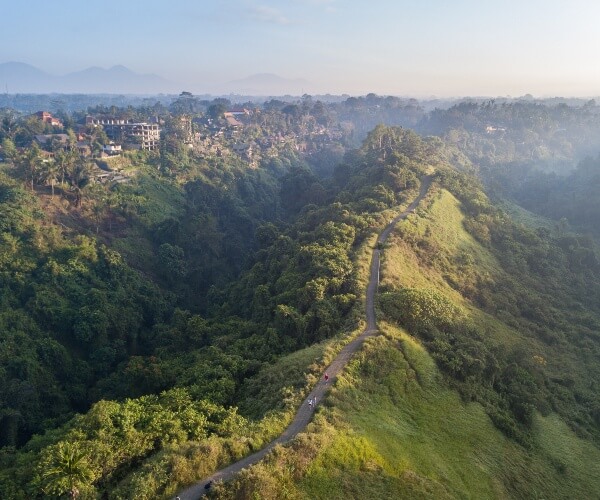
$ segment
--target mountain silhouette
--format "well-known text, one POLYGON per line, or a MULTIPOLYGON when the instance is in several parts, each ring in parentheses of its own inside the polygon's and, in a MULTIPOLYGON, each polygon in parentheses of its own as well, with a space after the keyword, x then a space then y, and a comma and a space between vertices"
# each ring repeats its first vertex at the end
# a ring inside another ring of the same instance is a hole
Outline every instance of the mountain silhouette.
POLYGON ((152 94, 177 92, 180 86, 157 75, 136 73, 124 66, 119 65, 106 69, 98 67, 92 67, 76 72, 61 76, 51 75, 33 66, 19 62, 0 63, 0 90, 10 93, 90 93, 131 94, 152 94))
POLYGON ((300 95, 310 91, 311 83, 303 79, 290 79, 271 73, 259 73, 240 79, 227 82, 209 89, 202 85, 182 85, 165 79, 155 74, 139 74, 122 65, 116 65, 106 69, 95 66, 60 76, 47 73, 31 65, 20 62, 0 63, 0 91, 12 94, 48 94, 52 93, 65 94, 79 93, 84 94, 178 94, 183 87, 189 87, 193 90, 203 93, 209 92, 218 95, 231 94, 263 96, 300 95))

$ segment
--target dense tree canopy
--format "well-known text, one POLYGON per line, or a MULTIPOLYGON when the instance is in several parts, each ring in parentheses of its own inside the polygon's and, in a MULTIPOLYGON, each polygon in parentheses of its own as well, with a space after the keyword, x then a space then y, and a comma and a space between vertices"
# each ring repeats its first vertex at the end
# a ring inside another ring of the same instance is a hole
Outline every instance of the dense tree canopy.
MULTIPOLYGON (((417 191, 423 174, 435 171, 435 183, 459 199, 466 231, 502 265, 502 272, 490 277, 467 251, 448 258, 429 230, 407 223, 398 231, 403 243, 412 247, 420 262, 440 271, 446 283, 468 302, 525 337, 580 361, 572 377, 519 349, 501 353, 462 308, 434 287, 397 287, 382 291, 380 306, 387 318, 398 322, 423 341, 453 386, 466 398, 482 403, 498 429, 527 446, 535 412, 557 411, 581 436, 599 439, 600 403, 594 391, 598 381, 599 256, 593 239, 570 233, 567 226, 532 228, 517 224, 490 202, 474 172, 497 191, 540 213, 594 230, 598 216, 593 196, 599 161, 586 159, 567 178, 535 171, 534 161, 556 166, 584 151, 599 116, 593 103, 580 109, 534 103, 467 102, 428 113, 415 101, 369 95, 328 104, 307 95, 295 102, 270 101, 246 119, 242 131, 226 130, 222 115, 232 104, 225 100, 202 101, 184 92, 170 105, 120 110, 134 120, 158 112, 163 128, 159 152, 130 152, 115 160, 81 157, 71 128, 65 144, 37 147, 32 136, 51 131, 44 124, 2 113, 1 129, 3 164, 0 179, 0 429, 0 496, 17 498, 44 494, 77 496, 145 494, 149 498, 167 490, 168 475, 162 467, 172 451, 195 445, 207 457, 229 460, 259 444, 273 433, 235 410, 251 382, 282 356, 330 338, 356 324, 361 290, 356 259, 362 248, 417 191), (122 182, 97 182, 98 170, 124 173, 122 182), (376 125, 383 122, 434 132, 441 137, 423 137, 402 126, 376 125), (255 157, 240 155, 246 140, 259 150, 255 157), (363 146, 351 151, 348 146, 364 136, 363 146)), ((251 416, 267 420, 287 405, 284 397, 273 406, 251 416)), ((105 139, 101 130, 89 130, 95 150, 105 139)))

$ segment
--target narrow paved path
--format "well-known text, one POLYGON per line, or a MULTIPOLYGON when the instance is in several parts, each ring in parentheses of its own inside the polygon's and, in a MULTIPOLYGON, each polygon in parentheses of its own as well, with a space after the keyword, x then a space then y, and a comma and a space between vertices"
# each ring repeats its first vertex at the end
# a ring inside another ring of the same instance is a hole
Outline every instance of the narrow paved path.
POLYGON ((320 402, 337 376, 349 361, 352 355, 360 349, 365 339, 378 332, 376 324, 375 309, 375 296, 379 282, 379 272, 381 248, 396 224, 414 211, 427 192, 431 183, 432 177, 427 175, 421 179, 421 187, 419 195, 407 208, 390 222, 378 237, 376 247, 373 252, 370 270, 370 276, 366 294, 366 316, 367 324, 366 328, 360 335, 345 346, 324 372, 329 375, 328 383, 323 379, 316 385, 301 406, 294 419, 282 434, 259 451, 244 458, 215 473, 183 491, 179 495, 180 500, 197 500, 206 493, 205 485, 210 482, 228 480, 243 469, 260 461, 278 444, 283 444, 289 442, 299 433, 304 430, 311 419, 315 410, 314 406, 308 404, 309 400, 316 398, 317 404, 320 402))

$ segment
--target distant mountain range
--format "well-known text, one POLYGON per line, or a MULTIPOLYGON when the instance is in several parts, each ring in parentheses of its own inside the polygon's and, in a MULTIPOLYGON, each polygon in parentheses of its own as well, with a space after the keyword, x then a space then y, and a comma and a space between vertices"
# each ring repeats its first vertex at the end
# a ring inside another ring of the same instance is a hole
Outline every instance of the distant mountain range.
POLYGON ((201 93, 211 93, 215 95, 233 94, 262 96, 277 95, 302 95, 311 84, 304 79, 289 79, 270 73, 256 74, 243 79, 231 81, 220 85, 212 85, 210 89, 197 85, 190 85, 173 82, 153 74, 139 74, 119 64, 108 69, 93 67, 61 76, 52 75, 28 64, 20 62, 8 62, 0 64, 0 92, 9 94, 26 93, 44 94, 49 93, 68 94, 72 93, 93 94, 175 94, 185 90, 201 93))
POLYGON ((54 76, 30 65, 18 62, 0 63, 0 79, 1 91, 11 93, 98 93, 121 94, 145 94, 172 93, 178 91, 180 86, 159 76, 150 74, 146 75, 136 73, 123 66, 114 66, 108 69, 96 67, 91 67, 82 71, 70 73, 63 76, 54 76))

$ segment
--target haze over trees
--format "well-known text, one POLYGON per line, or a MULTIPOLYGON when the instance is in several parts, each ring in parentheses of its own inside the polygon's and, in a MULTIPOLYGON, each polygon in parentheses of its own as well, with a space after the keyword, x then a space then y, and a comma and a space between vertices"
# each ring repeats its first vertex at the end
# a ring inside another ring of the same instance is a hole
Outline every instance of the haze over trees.
MULTIPOLYGON (((540 440, 540 419, 557 418, 572 435, 570 444, 597 450, 600 437, 599 361, 600 287, 597 196, 600 114, 594 101, 571 104, 523 100, 468 102, 429 111, 417 101, 373 95, 330 103, 307 95, 292 102, 232 103, 224 99, 204 100, 185 92, 168 102, 123 108, 101 106, 62 115, 62 128, 7 110, 0 111, 0 332, 0 497, 21 498, 49 495, 88 498, 160 498, 267 443, 283 430, 339 341, 360 327, 366 270, 375 236, 418 191, 423 174, 434 173, 434 185, 424 207, 400 226, 385 249, 379 307, 385 335, 367 348, 318 424, 314 439, 330 439, 326 427, 341 415, 353 415, 344 391, 357 391, 381 369, 381 384, 392 403, 411 396, 415 379, 437 396, 451 390, 462 402, 476 403, 483 413, 477 420, 497 442, 529 456, 539 469, 521 469, 527 474, 562 478, 566 492, 575 488, 576 477, 588 477, 579 489, 598 486, 591 467, 557 455, 558 449, 540 440), (99 154, 109 140, 102 128, 84 128, 86 113, 159 121, 162 130, 158 152, 133 148, 112 159, 99 154), (413 374, 402 384, 394 378, 408 361, 413 374), (428 352, 411 358, 407 341, 428 352)), ((318 450, 306 446, 315 469, 308 471, 295 447, 286 452, 298 475, 268 483, 277 496, 285 489, 314 492, 305 479, 319 470, 318 450)), ((367 486, 379 481, 390 495, 402 478, 387 476, 391 466, 374 467, 356 459, 367 486)), ((517 497, 532 493, 513 470, 486 478, 517 497)), ((232 488, 253 488, 251 477, 242 477, 232 488)), ((535 483, 548 498, 553 492, 542 481, 535 483)))

